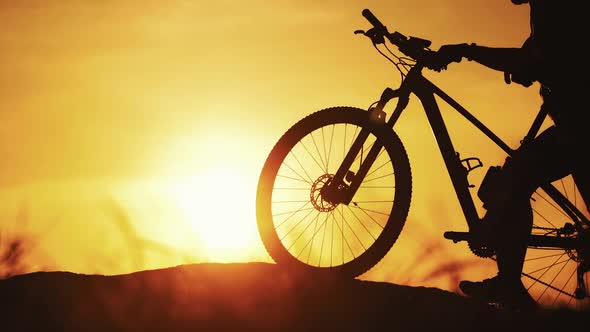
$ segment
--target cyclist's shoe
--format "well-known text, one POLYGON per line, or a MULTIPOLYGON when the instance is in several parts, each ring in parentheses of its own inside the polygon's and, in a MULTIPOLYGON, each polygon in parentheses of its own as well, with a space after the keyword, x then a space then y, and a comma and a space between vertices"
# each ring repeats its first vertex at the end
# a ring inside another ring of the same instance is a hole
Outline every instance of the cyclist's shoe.
POLYGON ((459 286, 464 295, 488 303, 497 305, 500 307, 516 311, 532 311, 538 309, 538 305, 528 292, 520 280, 508 282, 498 276, 480 281, 461 281, 459 286))
POLYGON ((499 295, 500 282, 497 276, 496 277, 485 279, 481 281, 472 281, 464 280, 459 283, 459 287, 462 292, 467 296, 477 299, 485 300, 487 302, 497 302, 499 299, 498 295, 499 295))

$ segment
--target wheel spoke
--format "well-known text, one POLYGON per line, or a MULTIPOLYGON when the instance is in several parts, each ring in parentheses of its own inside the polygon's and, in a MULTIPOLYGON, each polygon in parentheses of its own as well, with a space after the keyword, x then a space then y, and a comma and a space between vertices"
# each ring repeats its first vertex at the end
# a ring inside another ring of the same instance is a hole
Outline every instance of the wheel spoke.
MULTIPOLYGON (((301 205, 299 209, 293 211, 293 213, 283 221, 274 227, 277 229, 285 223, 292 217, 299 212, 305 209, 302 209, 309 204, 311 203, 309 202, 304 203, 306 204, 301 205)), ((309 212, 313 212, 313 208, 308 209, 312 211, 309 212)), ((278 215, 283 215, 286 213, 282 213, 278 215)), ((277 216, 275 215, 274 215, 272 216, 277 216)))
POLYGON ((322 257, 323 253, 324 244, 326 235, 327 223, 325 223, 324 228, 321 245, 320 248, 320 252, 318 262, 318 266, 321 266, 322 257))
POLYGON ((294 151, 290 151, 290 153, 294 158, 296 160, 300 167, 304 171, 306 175, 309 180, 309 183, 312 183, 313 181, 312 177, 310 176, 305 168, 297 157, 293 152, 294 151))
MULTIPOLYGON (((359 224, 361 224, 368 234, 372 237, 375 242, 377 239, 369 230, 362 221, 354 212, 349 206, 348 209, 353 216, 355 217, 359 224)), ((382 228, 381 225, 377 224, 378 225, 382 228)))
MULTIPOLYGON (((375 218, 367 213, 366 209, 361 208, 357 207, 354 208, 357 208, 362 212, 369 218, 373 221, 373 223, 377 225, 380 229, 384 229, 384 226, 379 223, 375 218)), ((372 212, 379 213, 374 211, 369 210, 367 210, 372 212)), ((387 215, 383 213, 382 213, 380 214, 387 215)), ((348 208, 350 209, 351 207, 349 206, 348 208)))
MULTIPOLYGON (((342 227, 340 227, 336 221, 336 226, 337 226, 341 233, 341 238, 344 244, 345 242, 349 250, 353 257, 356 257, 348 241, 345 239, 344 234, 344 217, 342 213, 341 212, 342 222, 342 227)), ((342 258, 344 264, 344 247, 342 244, 342 258)))
POLYGON ((312 138, 313 144, 317 153, 318 153, 318 156, 322 165, 321 168, 323 171, 327 173, 327 168, 322 157, 322 155, 319 148, 314 136, 313 137, 313 133, 314 132, 310 133, 310 137, 312 138))
POLYGON ((292 180, 299 181, 306 183, 311 184, 311 183, 305 180, 306 179, 298 178, 294 178, 292 177, 279 174, 276 176, 279 177, 284 178, 292 180))
POLYGON ((299 179, 310 184, 314 181, 313 180, 312 181, 310 177, 310 181, 308 181, 296 171, 289 165, 286 163, 283 164, 294 173, 296 174, 299 179))
POLYGON ((353 206, 353 208, 357 208, 359 209, 372 218, 367 212, 367 211, 378 214, 386 216, 389 216, 389 214, 377 211, 370 209, 363 208, 358 206, 353 206))
POLYGON ((364 181, 364 183, 370 182, 373 181, 393 175, 393 173, 388 173, 390 174, 387 174, 380 176, 367 180, 364 181))
MULTIPOLYGON (((315 210, 312 210, 308 213, 300 220, 285 234, 283 236, 281 239, 281 242, 286 237, 299 225, 315 210)), ((319 212, 316 217, 317 218, 320 214, 319 212)), ((309 227, 309 223, 308 226, 306 227, 309 227)))
POLYGON ((332 125, 332 132, 330 138, 329 148, 327 156, 327 168, 329 171, 329 167, 328 162, 329 164, 332 148, 332 143, 334 135, 335 129, 335 125, 332 125))
MULTIPOLYGON (((309 263, 309 259, 311 255, 311 253, 313 249, 313 242, 315 238, 316 232, 318 231, 317 224, 319 218, 317 218, 314 223, 314 227, 313 234, 311 237, 310 241, 311 243, 310 248, 307 259, 306 263, 309 263)), ((319 228, 320 230, 325 223, 325 219, 324 222, 319 228)), ((306 245, 302 250, 301 252, 303 252, 307 246, 307 243, 306 245)), ((326 218, 327 219, 328 215, 326 218)))
POLYGON ((309 155, 316 164, 321 170, 325 170, 324 169, 321 163, 319 163, 304 143, 302 140, 300 143, 301 145, 304 149, 309 155))
MULTIPOLYGON (((368 177, 377 171, 390 163, 390 161, 387 161, 385 162, 381 165, 371 171, 372 172, 367 173, 366 177, 368 177)), ((380 155, 382 151, 384 151, 385 150, 381 150, 381 152, 379 153, 380 155)), ((378 155, 377 158, 379 157, 378 155)))
MULTIPOLYGON (((297 241, 305 232, 309 226, 322 214, 318 212, 317 214, 312 221, 313 222, 307 223, 307 225, 301 233, 295 239, 291 244, 291 245, 288 249, 289 251, 292 247, 297 241)), ((289 232, 287 232, 281 240, 282 240, 292 231, 300 224, 301 224, 309 214, 308 215, 300 220, 289 232)))
MULTIPOLYGON (((349 223, 344 216, 342 212, 341 211, 341 215, 344 222, 348 227, 353 235, 355 236, 358 242, 362 245, 364 250, 366 251, 367 249, 356 233, 352 228, 349 223)), ((344 228, 344 223, 343 226, 344 228)))
MULTIPOLYGON (((273 217, 275 217, 287 214, 293 214, 298 212, 303 211, 314 209, 313 207, 309 207, 311 208, 301 209, 293 210, 285 212, 274 214, 273 213, 273 217)), ((306 203, 305 205, 307 205, 306 203)))

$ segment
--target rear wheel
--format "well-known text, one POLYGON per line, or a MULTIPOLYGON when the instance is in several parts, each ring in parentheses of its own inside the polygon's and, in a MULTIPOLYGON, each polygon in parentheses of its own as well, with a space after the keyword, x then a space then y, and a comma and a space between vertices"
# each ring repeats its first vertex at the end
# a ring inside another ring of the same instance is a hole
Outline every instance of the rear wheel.
POLYGON ((273 147, 262 169, 257 190, 257 215, 258 229, 265 248, 276 263, 288 268, 347 277, 355 277, 367 271, 385 256, 397 239, 405 223, 411 199, 411 171, 406 152, 398 136, 386 125, 369 120, 369 112, 351 107, 336 107, 319 111, 303 119, 290 128, 273 147), (374 144, 382 146, 377 158, 366 175, 350 204, 335 203, 325 195, 322 188, 330 183, 352 144, 362 130, 369 131, 369 136, 356 156, 344 184, 348 184, 374 144))
POLYGON ((547 193, 540 189, 535 192, 531 198, 534 216, 532 235, 541 242, 556 241, 563 244, 574 243, 575 247, 565 249, 541 245, 528 247, 523 272, 523 282, 535 300, 543 306, 554 307, 590 308, 590 302, 589 273, 578 274, 579 266, 581 272, 589 270, 590 258, 590 236, 588 226, 581 218, 588 218, 587 210, 572 177, 568 176, 553 183, 554 188, 561 192, 566 199, 580 212, 581 217, 571 217, 569 209, 560 207, 547 193), (585 294, 580 293, 583 289, 579 286, 585 287, 585 294))

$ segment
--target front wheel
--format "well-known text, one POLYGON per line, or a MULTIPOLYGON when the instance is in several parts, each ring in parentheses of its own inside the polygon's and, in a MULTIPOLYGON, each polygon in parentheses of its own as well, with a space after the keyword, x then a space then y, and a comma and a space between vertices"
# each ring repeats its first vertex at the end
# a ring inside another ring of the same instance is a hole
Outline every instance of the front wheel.
POLYGON ((384 257, 398 238, 408 214, 411 197, 411 170, 405 149, 397 135, 383 123, 372 122, 366 110, 350 107, 335 107, 316 112, 299 121, 282 136, 272 149, 262 169, 257 190, 257 220, 259 233, 266 250, 276 263, 288 268, 347 277, 355 277, 367 271, 384 257), (361 130, 369 131, 369 135, 348 171, 346 181, 351 181, 373 145, 382 146, 378 155, 349 204, 336 203, 324 196, 322 189, 331 181, 361 130))

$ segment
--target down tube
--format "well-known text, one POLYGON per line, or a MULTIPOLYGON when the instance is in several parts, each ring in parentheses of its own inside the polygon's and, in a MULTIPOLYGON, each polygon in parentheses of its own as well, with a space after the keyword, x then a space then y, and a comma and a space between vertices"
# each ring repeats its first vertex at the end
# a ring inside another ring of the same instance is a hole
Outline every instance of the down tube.
POLYGON ((426 114, 444 161, 460 204, 470 230, 471 230, 473 225, 479 218, 473 199, 469 190, 469 185, 467 177, 468 172, 462 164, 459 157, 454 148, 442 115, 432 92, 427 89, 415 92, 422 104, 426 114))

